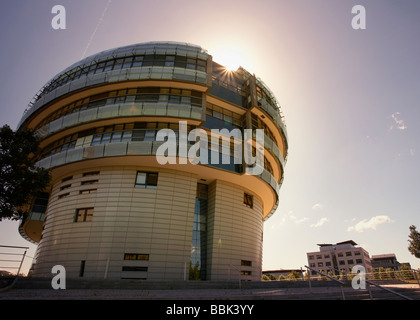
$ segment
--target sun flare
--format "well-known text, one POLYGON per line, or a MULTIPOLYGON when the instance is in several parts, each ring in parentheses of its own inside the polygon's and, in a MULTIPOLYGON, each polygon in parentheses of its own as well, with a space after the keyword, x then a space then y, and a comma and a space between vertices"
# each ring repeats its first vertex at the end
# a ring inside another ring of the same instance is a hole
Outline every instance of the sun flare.
POLYGON ((214 50, 213 56, 213 60, 222 65, 229 71, 236 71, 240 66, 244 67, 243 62, 244 64, 245 58, 245 52, 238 47, 230 46, 222 46, 214 50))

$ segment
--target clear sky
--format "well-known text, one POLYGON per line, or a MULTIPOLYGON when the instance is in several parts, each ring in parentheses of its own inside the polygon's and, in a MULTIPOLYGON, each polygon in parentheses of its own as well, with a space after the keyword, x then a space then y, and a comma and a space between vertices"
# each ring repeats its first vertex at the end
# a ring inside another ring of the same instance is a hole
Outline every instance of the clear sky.
MULTIPOLYGON (((420 228, 419 208, 420 204, 420 2, 416 0, 251 0, 202 1, 198 0, 160 0, 152 1, 130 0, 35 0, 3 1, 0 5, 0 94, 2 98, 0 108, 0 125, 9 124, 14 130, 30 100, 45 83, 62 70, 83 57, 110 48, 147 41, 176 41, 197 44, 208 50, 217 62, 228 64, 233 60, 262 79, 274 93, 281 106, 286 119, 290 147, 278 212, 264 224, 263 269, 300 268, 307 263, 306 252, 318 250, 317 243, 334 243, 352 239, 372 255, 395 253, 399 262, 410 262, 412 267, 420 268, 420 261, 407 251, 409 226, 413 224, 420 228), (54 30, 50 24, 54 16, 50 11, 58 3, 66 8, 66 30, 54 30), (352 7, 361 4, 366 8, 366 30, 352 29, 352 7)), ((33 257, 35 247, 18 235, 16 222, 0 222, 0 245, 30 245, 29 257, 33 257)))

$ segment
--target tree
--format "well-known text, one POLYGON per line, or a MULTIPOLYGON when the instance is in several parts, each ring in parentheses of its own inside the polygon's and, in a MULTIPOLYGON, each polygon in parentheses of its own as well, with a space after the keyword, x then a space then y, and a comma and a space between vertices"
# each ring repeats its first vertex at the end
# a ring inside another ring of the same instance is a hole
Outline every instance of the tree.
POLYGON ((409 237, 410 240, 408 240, 409 244, 408 248, 409 252, 417 258, 420 258, 420 233, 416 230, 416 226, 412 225, 409 228, 410 232, 409 237))
POLYGON ((26 217, 29 213, 30 209, 28 205, 35 196, 42 191, 49 185, 51 178, 49 171, 35 166, 36 159, 35 156, 39 151, 39 139, 32 130, 25 129, 14 132, 8 125, 4 125, 0 130, 0 163, 1 167, 0 178, 0 221, 4 219, 19 220, 26 217))

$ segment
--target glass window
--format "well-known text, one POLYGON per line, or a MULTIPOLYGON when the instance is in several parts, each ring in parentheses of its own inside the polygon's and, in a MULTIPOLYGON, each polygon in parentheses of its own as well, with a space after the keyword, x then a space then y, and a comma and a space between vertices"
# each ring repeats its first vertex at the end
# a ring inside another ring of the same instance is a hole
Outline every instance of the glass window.
POLYGON ((252 261, 242 260, 241 261, 241 266, 247 266, 251 267, 252 265, 252 261))
POLYGON ((83 177, 90 176, 99 175, 100 173, 100 171, 94 171, 90 172, 87 172, 83 173, 83 177))
POLYGON ((244 193, 244 197, 243 202, 247 207, 253 208, 253 196, 246 193, 244 193))
POLYGON ((62 179, 62 182, 65 182, 70 180, 74 177, 72 176, 68 176, 70 177, 65 177, 67 178, 62 179))
POLYGON ((92 221, 93 214, 94 210, 94 208, 81 208, 83 209, 78 209, 77 208, 75 217, 74 222, 87 222, 92 221))
POLYGON ((149 188, 156 189, 157 185, 158 177, 158 173, 144 172, 137 172, 136 180, 135 183, 135 187, 144 188, 149 188))
POLYGON ((98 180, 90 180, 88 181, 83 181, 82 180, 81 185, 89 185, 98 183, 98 180))
POLYGON ((81 194, 89 194, 97 192, 97 189, 88 189, 86 190, 82 190, 78 193, 81 194))
POLYGON ((145 254, 129 253, 125 253, 124 256, 124 260, 141 260, 148 261, 149 259, 149 254, 145 254))

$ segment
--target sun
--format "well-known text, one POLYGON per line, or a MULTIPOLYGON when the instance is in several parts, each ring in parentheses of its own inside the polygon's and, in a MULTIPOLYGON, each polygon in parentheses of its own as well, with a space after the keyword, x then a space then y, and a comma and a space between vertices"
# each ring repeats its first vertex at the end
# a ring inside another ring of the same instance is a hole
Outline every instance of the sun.
POLYGON ((235 52, 231 51, 227 51, 227 52, 221 54, 220 56, 214 57, 216 62, 217 62, 224 66, 227 70, 228 71, 236 71, 241 65, 240 60, 241 60, 239 55, 235 52))
POLYGON ((227 46, 226 45, 220 46, 215 50, 213 50, 213 60, 218 63, 225 67, 227 71, 236 71, 239 67, 243 66, 244 60, 244 51, 239 48, 232 45, 227 46))

